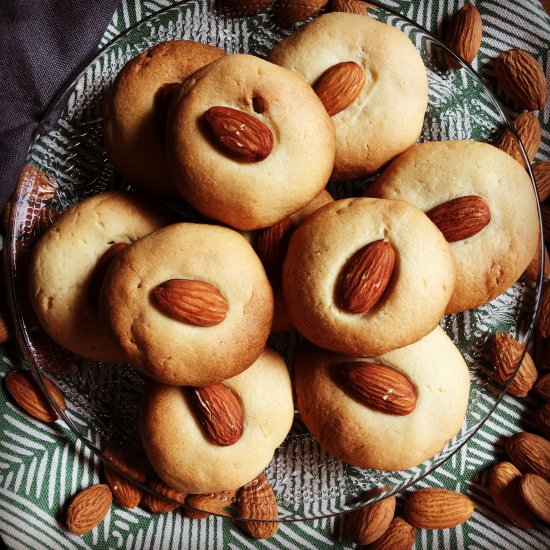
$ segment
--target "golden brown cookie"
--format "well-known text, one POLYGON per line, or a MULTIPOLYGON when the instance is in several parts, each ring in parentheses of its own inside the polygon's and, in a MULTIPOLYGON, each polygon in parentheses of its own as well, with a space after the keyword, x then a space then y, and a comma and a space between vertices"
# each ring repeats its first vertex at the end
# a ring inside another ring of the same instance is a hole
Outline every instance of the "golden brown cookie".
POLYGON ((332 116, 336 130, 336 156, 332 180, 342 180, 372 175, 398 154, 415 143, 420 134, 427 105, 428 91, 426 71, 419 53, 406 35, 398 29, 365 16, 351 13, 334 12, 320 16, 275 46, 267 59, 299 74, 323 97, 328 109, 344 107, 332 116), (321 77, 327 78, 327 71, 341 71, 330 77, 332 84, 321 84, 321 77), (348 98, 347 94, 357 86, 357 90, 348 98), (345 68, 336 67, 342 63, 348 64, 345 68))
POLYGON ((287 70, 250 55, 231 55, 220 59, 199 70, 184 83, 171 103, 167 136, 167 151, 173 179, 182 196, 203 214, 238 229, 255 229, 270 226, 306 205, 323 189, 331 173, 334 159, 334 126, 319 99, 303 79, 287 70))
POLYGON ((125 65, 117 76, 104 102, 104 126, 106 151, 117 171, 131 184, 142 189, 166 198, 174 199, 180 197, 174 187, 166 164, 164 132, 166 115, 173 86, 180 83, 196 70, 225 54, 223 50, 209 45, 187 40, 174 40, 164 42, 146 50, 125 65))
POLYGON ((273 315, 273 294, 261 262, 248 242, 238 233, 228 228, 204 224, 178 223, 156 232, 129 247, 115 258, 106 275, 101 296, 101 314, 132 366, 146 375, 165 384, 201 386, 211 384, 235 375, 249 367, 263 350, 269 333, 273 315))
POLYGON ((169 386, 150 381, 145 388, 140 409, 139 429, 145 452, 154 470, 164 482, 181 491, 189 493, 207 493, 235 489, 254 479, 270 462, 275 449, 281 444, 291 427, 294 415, 294 408, 290 378, 285 362, 277 353, 268 348, 260 356, 251 367, 240 374, 222 382, 236 397, 242 411, 243 429, 239 439, 231 445, 223 446, 213 443, 201 425, 191 400, 192 388, 169 386))
POLYGON ((369 196, 407 201, 429 214, 449 201, 455 201, 453 209, 438 216, 450 227, 442 229, 456 234, 447 237, 452 240, 477 230, 473 235, 449 242, 458 268, 455 289, 446 311, 452 313, 477 307, 490 301, 505 291, 521 276, 536 252, 539 232, 536 199, 530 179, 521 165, 504 152, 489 144, 472 141, 448 141, 444 142, 427 142, 410 149, 398 157, 366 191, 369 196), (464 204, 464 208, 459 207, 464 197, 475 197, 464 204))
POLYGON ((467 408, 469 392, 469 372, 460 352, 440 327, 439 326, 418 342, 369 360, 350 358, 319 349, 309 344, 303 345, 298 351, 294 366, 294 378, 298 410, 302 419, 322 448, 343 462, 365 468, 387 470, 401 470, 411 468, 436 455, 461 428, 467 408), (373 370, 369 370, 371 379, 364 387, 372 390, 360 399, 355 392, 361 385, 356 382, 350 386, 349 380, 360 378, 352 372, 366 363, 382 365, 408 380, 414 390, 414 405, 408 414, 395 414, 411 409, 398 406, 400 402, 395 396, 398 386, 392 383, 395 377, 376 377, 383 403, 392 403, 385 408, 372 398, 374 382, 373 370))
POLYGON ((449 246, 435 225, 419 209, 405 202, 360 198, 341 199, 324 206, 304 221, 292 234, 283 268, 283 288, 285 299, 291 318, 299 332, 318 346, 349 355, 371 357, 414 342, 433 330, 442 317, 454 287, 455 269, 453 257, 449 246), (378 250, 381 246, 384 253, 384 265, 388 264, 393 249, 393 268, 389 272, 389 284, 384 287, 370 277, 370 272, 378 277, 382 265, 381 260, 368 261, 355 278, 350 276, 357 259, 373 249, 378 250), (381 296, 365 311, 362 305, 358 309, 347 294, 347 289, 354 290, 350 298, 367 296, 382 291, 381 296))

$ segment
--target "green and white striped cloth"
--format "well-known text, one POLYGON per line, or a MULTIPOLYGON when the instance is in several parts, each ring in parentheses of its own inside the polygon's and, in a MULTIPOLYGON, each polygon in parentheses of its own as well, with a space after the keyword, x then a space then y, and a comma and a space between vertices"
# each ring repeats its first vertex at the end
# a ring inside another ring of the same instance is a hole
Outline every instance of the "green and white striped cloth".
MULTIPOLYGON (((12 404, 0 390, 0 533, 8 548, 72 549, 77 548, 171 549, 188 548, 195 549, 286 548, 309 549, 354 548, 343 536, 342 523, 338 517, 282 524, 276 536, 264 541, 251 540, 229 520, 215 517, 200 521, 185 519, 180 510, 163 515, 152 515, 140 509, 128 510, 115 505, 100 526, 82 537, 71 535, 63 526, 63 510, 71 496, 83 488, 100 481, 98 459, 66 428, 60 424, 44 425, 34 420, 12 404)), ((467 523, 453 529, 435 531, 419 530, 415 548, 534 549, 550 549, 550 529, 521 530, 510 525, 495 508, 488 492, 486 469, 504 457, 504 440, 518 431, 535 431, 533 412, 539 403, 533 398, 519 399, 506 396, 493 414, 474 437, 435 472, 416 485, 445 487, 468 495, 476 504, 474 515, 467 523)), ((550 20, 537 0, 476 0, 475 4, 481 13, 484 25, 482 50, 473 65, 487 82, 493 82, 492 61, 501 51, 514 47, 523 49, 538 57, 548 76, 550 72, 550 20)), ((386 0, 383 4, 412 19, 437 35, 443 21, 465 3, 461 0, 386 0)), ((123 0, 105 32, 100 46, 108 43, 122 31, 148 15, 172 4, 170 0, 123 0)), ((544 137, 536 160, 550 160, 550 104, 539 114, 544 137)), ((0 379, 11 369, 20 366, 10 346, 1 346, 0 379)))

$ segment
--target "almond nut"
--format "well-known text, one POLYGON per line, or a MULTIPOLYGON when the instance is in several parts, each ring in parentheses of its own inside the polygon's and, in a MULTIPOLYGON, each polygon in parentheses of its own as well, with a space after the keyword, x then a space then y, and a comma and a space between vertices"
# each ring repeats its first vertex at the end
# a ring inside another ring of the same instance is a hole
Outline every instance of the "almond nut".
POLYGON ((372 5, 368 3, 361 0, 334 0, 332 4, 333 11, 339 12, 343 12, 352 13, 363 15, 368 15, 368 9, 372 7, 372 5))
POLYGON ((534 514, 545 522, 550 524, 550 482, 535 474, 529 473, 520 479, 519 486, 520 493, 523 500, 534 514))
POLYGON ((146 509, 155 514, 162 514, 170 512, 174 510, 184 503, 187 495, 166 484, 155 475, 146 483, 152 492, 144 491, 142 499, 140 504, 146 509))
POLYGON ((493 466, 490 471, 489 476, 489 491, 494 502, 499 511, 510 521, 517 526, 524 529, 531 529, 535 527, 536 523, 536 518, 525 504, 522 499, 519 493, 519 482, 522 475, 515 465, 510 462, 504 461, 493 466))
POLYGON ((531 167, 539 196, 539 199, 541 203, 545 202, 550 196, 550 161, 539 161, 534 163, 531 167))
POLYGON ((544 434, 546 438, 550 438, 550 403, 547 403, 538 409, 535 413, 535 422, 539 430, 544 434))
POLYGON ((535 473, 550 481, 550 441, 540 436, 526 432, 521 432, 509 438, 506 443, 506 451, 511 460, 518 468, 523 473, 535 473))
POLYGON ((105 276, 110 265, 116 256, 121 252, 128 247, 128 244, 123 242, 118 242, 111 245, 109 249, 107 249, 97 262, 91 276, 88 294, 89 304, 94 310, 98 309, 101 286, 102 286, 105 276))
MULTIPOLYGON (((470 65, 478 54, 481 45, 482 33, 482 21, 480 13, 474 5, 468 2, 457 11, 450 19, 446 35, 446 41, 449 48, 453 50, 470 65)), ((453 57, 449 55, 446 56, 447 62, 450 67, 457 68, 461 67, 460 63, 453 57)))
POLYGON ((105 517, 109 511, 112 503, 112 494, 110 488, 104 484, 97 484, 81 491, 72 499, 66 513, 66 525, 70 532, 77 535, 82 535, 94 529, 105 517))
POLYGON ((364 313, 371 309, 380 299, 390 281, 393 272, 395 261, 395 253, 392 245, 388 241, 380 240, 371 243, 362 248, 352 256, 350 260, 346 263, 338 279, 337 286, 337 294, 340 303, 343 308, 353 313, 364 313))
MULTIPOLYGON (((54 422, 61 417, 45 396, 31 372, 24 370, 12 370, 7 373, 4 378, 4 383, 7 390, 10 395, 23 410, 33 417, 47 423, 54 422)), ((53 382, 42 376, 42 380, 49 395, 63 412, 66 410, 66 403, 63 394, 53 382)))
POLYGON ((537 327, 540 333, 543 338, 550 338, 550 282, 546 282, 543 286, 541 295, 540 306, 538 315, 537 320, 537 327))
POLYGON ((153 288, 152 293, 153 300, 162 312, 176 320, 200 327, 209 327, 217 325, 225 320, 228 309, 227 301, 216 287, 206 282, 196 280, 180 279, 170 279, 153 288))
POLYGON ((535 394, 542 398, 542 399, 550 403, 550 373, 547 373, 540 377, 539 377, 534 386, 534 390, 535 394))
POLYGON ((232 491, 224 491, 215 493, 203 494, 191 494, 187 496, 185 504, 192 508, 186 508, 184 513, 187 518, 194 519, 203 519, 213 514, 227 516, 231 515, 227 510, 236 500, 237 490, 232 491))
POLYGON ((278 508, 275 496, 271 485, 264 474, 260 474, 257 478, 239 489, 237 498, 238 514, 240 518, 246 518, 237 522, 238 527, 253 538, 258 539, 262 539, 271 537, 275 535, 278 529, 278 508), (251 519, 257 521, 246 521, 246 519, 251 519))
POLYGON ((244 422, 242 409, 238 399, 228 386, 222 383, 218 383, 209 386, 193 388, 189 391, 192 407, 205 433, 211 442, 220 446, 230 446, 237 442, 242 434, 244 422))
POLYGON ((205 121, 213 136, 216 143, 227 153, 237 160, 244 162, 259 162, 269 156, 273 147, 274 139, 271 130, 257 118, 245 112, 228 107, 216 106, 207 110, 204 114, 205 121))
POLYGON ((357 399, 371 408, 390 414, 403 416, 411 413, 416 405, 416 394, 414 386, 408 378, 394 368, 382 364, 363 362, 355 362, 338 365, 338 372, 339 377, 347 391, 357 399))
POLYGON ((397 516, 392 519, 387 530, 375 541, 367 546, 366 549, 371 550, 409 550, 414 546, 417 532, 416 528, 414 527, 402 517, 397 516))
POLYGON ((345 530, 346 534, 354 543, 366 545, 380 538, 388 528, 394 516, 396 501, 395 496, 391 496, 357 510, 350 512, 347 516, 345 523, 345 530))
POLYGON ((448 242, 454 242, 472 237, 478 233, 488 225, 491 219, 491 214, 488 202, 484 197, 472 195, 459 197, 441 204, 431 209, 427 214, 431 221, 436 225, 448 242))
POLYGON ((500 54, 495 63, 495 74, 498 81, 507 96, 524 109, 531 111, 544 109, 547 99, 547 87, 545 75, 541 65, 533 56, 520 49, 510 49, 500 54))
MULTIPOLYGON (((536 114, 532 112, 524 112, 517 117, 514 121, 514 126, 524 147, 528 160, 532 161, 536 155, 540 146, 542 132, 540 123, 536 114)), ((517 139, 509 128, 505 128, 502 134, 494 145, 508 154, 524 167, 526 167, 526 162, 517 139)))
POLYGON ((345 109, 357 98, 365 82, 365 72, 358 64, 352 61, 347 61, 336 64, 325 71, 317 80, 313 88, 330 116, 333 116, 345 109))
POLYGON ((303 21, 319 12, 328 2, 328 0, 278 0, 275 10, 277 22, 281 25, 285 27, 297 22, 303 21))
POLYGON ((404 512, 404 516, 410 524, 418 528, 431 529, 445 529, 454 527, 467 521, 471 516, 474 510, 474 503, 467 497, 459 493, 439 488, 422 488, 408 495, 405 503, 404 512))

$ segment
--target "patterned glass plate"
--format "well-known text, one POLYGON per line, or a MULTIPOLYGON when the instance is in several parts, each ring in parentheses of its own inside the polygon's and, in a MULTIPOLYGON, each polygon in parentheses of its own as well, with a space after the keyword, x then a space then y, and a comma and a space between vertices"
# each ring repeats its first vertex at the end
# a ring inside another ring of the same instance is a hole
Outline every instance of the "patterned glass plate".
MULTIPOLYGON (((19 183, 11 219, 9 266, 12 277, 12 306, 18 321, 20 345, 41 385, 43 375, 55 381, 64 393, 68 406, 61 419, 92 452, 99 456, 109 442, 137 440, 136 415, 143 379, 135 370, 125 364, 98 364, 70 354, 49 340, 35 318, 27 298, 28 258, 35 241, 59 214, 86 197, 110 189, 125 188, 106 156, 102 141, 102 101, 104 94, 123 65, 146 48, 170 39, 192 39, 220 47, 231 53, 245 52, 265 56, 273 45, 301 25, 297 23, 289 29, 279 28, 270 12, 246 18, 231 18, 211 10, 208 0, 193 0, 161 11, 135 25, 103 48, 60 97, 44 120, 28 154, 28 164, 19 183)), ((410 470, 390 473, 352 467, 336 460, 321 449, 296 416, 292 431, 280 447, 265 472, 275 491, 281 520, 289 521, 321 517, 345 511, 400 491, 434 470, 465 444, 488 417, 504 394, 505 388, 494 382, 487 356, 487 341, 490 334, 498 330, 510 331, 521 341, 529 339, 541 288, 540 277, 537 285, 522 279, 496 300, 475 310, 445 317, 441 325, 458 346, 469 365, 472 383, 467 414, 461 431, 439 455, 410 470)), ((376 5, 369 10, 369 16, 400 28, 416 46, 424 61, 429 79, 429 100, 421 140, 471 139, 490 142, 508 122, 497 102, 474 71, 465 66, 459 71, 447 72, 443 59, 446 48, 425 30, 406 18, 376 5)), ((284 354, 290 367, 297 334, 288 334, 271 338, 271 344, 284 354)), ((367 179, 329 188, 335 197, 360 195, 367 179)), ((224 515, 235 515, 235 507, 229 503, 224 515)))

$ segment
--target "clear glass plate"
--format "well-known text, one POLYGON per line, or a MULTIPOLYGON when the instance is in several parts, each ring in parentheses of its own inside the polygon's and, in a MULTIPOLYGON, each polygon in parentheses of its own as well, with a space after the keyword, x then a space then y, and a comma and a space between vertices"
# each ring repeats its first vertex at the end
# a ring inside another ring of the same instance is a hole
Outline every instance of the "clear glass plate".
MULTIPOLYGON (((62 93, 45 118, 27 156, 32 168, 25 170, 18 186, 12 211, 8 267, 11 274, 11 304, 17 320, 20 347, 41 384, 43 375, 55 381, 66 396, 68 408, 62 415, 63 423, 98 457, 108 443, 137 440, 136 415, 143 379, 134 369, 124 364, 95 363, 73 355, 53 343, 44 333, 33 314, 27 295, 27 270, 29 254, 36 240, 58 215, 85 197, 110 189, 126 188, 106 157, 102 139, 102 98, 124 63, 145 49, 163 41, 174 39, 191 39, 215 45, 233 53, 245 52, 265 56, 274 44, 301 25, 283 29, 276 24, 270 12, 251 17, 231 19, 214 13, 206 0, 195 0, 170 7, 138 23, 108 44, 62 93)), ((296 416, 292 431, 280 447, 265 472, 273 487, 278 500, 280 520, 291 521, 322 517, 346 511, 401 491, 437 468, 467 442, 494 410, 506 390, 493 380, 491 366, 487 359, 487 338, 497 330, 511 331, 521 342, 527 340, 532 330, 541 287, 540 276, 537 285, 522 279, 496 300, 475 310, 445 317, 441 325, 461 350, 469 366, 472 382, 467 413, 462 430, 439 455, 410 470, 390 473, 357 468, 337 461, 321 449, 296 416)), ((369 10, 369 16, 401 29, 416 46, 424 61, 429 79, 429 100, 421 140, 471 139, 491 142, 503 126, 511 127, 497 102, 475 72, 465 65, 459 71, 447 72, 444 61, 445 46, 414 22, 385 8, 376 6, 369 10)), ((289 367, 297 338, 295 334, 272 336, 271 343, 286 357, 289 367)), ((335 197, 360 195, 367 181, 361 180, 329 188, 335 197)), ((235 514, 234 508, 228 507, 227 515, 235 514)))

